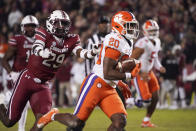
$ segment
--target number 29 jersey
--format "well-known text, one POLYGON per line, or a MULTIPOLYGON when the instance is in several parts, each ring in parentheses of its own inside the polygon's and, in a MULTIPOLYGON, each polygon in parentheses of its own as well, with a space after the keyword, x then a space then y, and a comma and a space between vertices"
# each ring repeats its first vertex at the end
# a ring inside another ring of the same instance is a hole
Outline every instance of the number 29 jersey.
POLYGON ((114 32, 109 33, 111 34, 106 35, 105 39, 102 45, 101 51, 100 52, 99 57, 96 63, 93 68, 93 70, 92 72, 96 74, 96 75, 100 77, 107 83, 111 85, 112 85, 118 81, 113 81, 104 79, 103 68, 103 63, 104 57, 108 57, 117 61, 128 57, 132 54, 133 46, 133 41, 125 38, 119 34, 118 34, 114 32))
POLYGON ((41 56, 37 56, 34 54, 31 55, 29 60, 27 68, 29 71, 30 72, 38 78, 42 80, 42 81, 46 81, 52 79, 59 68, 67 57, 71 55, 73 49, 80 44, 80 40, 78 35, 73 34, 69 34, 66 38, 63 39, 61 43, 58 42, 52 34, 48 33, 45 29, 41 28, 37 28, 39 29, 36 29, 36 33, 35 37, 36 39, 35 44, 36 42, 38 43, 42 45, 43 45, 44 49, 46 48, 50 50, 53 53, 51 53, 49 58, 42 58, 41 56))

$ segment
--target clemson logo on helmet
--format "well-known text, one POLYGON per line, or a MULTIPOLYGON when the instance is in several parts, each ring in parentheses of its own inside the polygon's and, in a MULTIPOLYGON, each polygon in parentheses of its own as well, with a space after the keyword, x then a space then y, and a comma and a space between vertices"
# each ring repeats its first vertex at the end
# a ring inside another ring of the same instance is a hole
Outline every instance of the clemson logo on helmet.
POLYGON ((113 21, 118 23, 122 21, 123 20, 122 17, 124 15, 120 14, 116 14, 118 15, 115 15, 114 19, 115 20, 113 21))

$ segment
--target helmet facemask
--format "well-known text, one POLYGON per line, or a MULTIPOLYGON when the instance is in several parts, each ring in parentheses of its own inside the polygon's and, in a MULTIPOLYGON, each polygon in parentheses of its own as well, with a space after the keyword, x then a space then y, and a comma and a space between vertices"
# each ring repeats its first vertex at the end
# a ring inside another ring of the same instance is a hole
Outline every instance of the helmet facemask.
POLYGON ((122 34, 124 34, 125 37, 129 39, 137 39, 139 35, 139 25, 137 21, 133 21, 131 22, 126 22, 123 24, 124 30, 123 29, 122 34))
POLYGON ((148 30, 144 32, 144 35, 148 37, 150 39, 155 39, 159 37, 159 29, 151 29, 153 30, 148 30))
POLYGON ((39 23, 37 19, 37 18, 31 15, 29 15, 25 16, 22 20, 21 25, 21 30, 23 34, 29 37, 33 37, 35 34, 35 27, 36 29, 39 25, 39 23))
POLYGON ((64 37, 68 34, 70 27, 71 24, 70 21, 62 19, 59 19, 51 20, 50 19, 46 21, 47 25, 46 23, 47 27, 51 33, 60 38, 64 37))
POLYGON ((33 37, 35 34, 35 28, 38 27, 37 25, 32 23, 33 24, 27 24, 21 25, 22 33, 27 36, 29 37, 33 37))

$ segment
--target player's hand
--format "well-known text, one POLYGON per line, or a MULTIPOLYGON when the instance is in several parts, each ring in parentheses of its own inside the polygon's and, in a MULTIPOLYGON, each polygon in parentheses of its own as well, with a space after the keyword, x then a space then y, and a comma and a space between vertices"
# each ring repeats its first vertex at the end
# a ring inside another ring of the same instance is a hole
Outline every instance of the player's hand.
POLYGON ((125 99, 126 99, 130 98, 132 94, 131 95, 131 91, 129 87, 129 86, 120 80, 118 83, 118 86, 122 93, 125 99))
POLYGON ((92 46, 92 50, 93 54, 99 54, 99 53, 101 50, 101 44, 93 44, 92 46))
POLYGON ((140 75, 142 80, 147 81, 151 80, 150 79, 149 74, 146 72, 141 72, 140 75))
POLYGON ((162 73, 165 73, 166 71, 167 70, 163 67, 160 67, 160 70, 158 70, 162 73))
POLYGON ((131 72, 132 78, 136 76, 140 71, 141 67, 141 62, 139 60, 135 60, 135 62, 136 66, 134 68, 131 72))
POLYGON ((40 51, 40 53, 39 53, 42 58, 49 58, 49 57, 51 53, 49 50, 49 49, 46 48, 46 49, 40 51))
POLYGON ((17 72, 13 72, 13 71, 9 73, 9 79, 13 81, 15 83, 19 75, 19 73, 17 72))

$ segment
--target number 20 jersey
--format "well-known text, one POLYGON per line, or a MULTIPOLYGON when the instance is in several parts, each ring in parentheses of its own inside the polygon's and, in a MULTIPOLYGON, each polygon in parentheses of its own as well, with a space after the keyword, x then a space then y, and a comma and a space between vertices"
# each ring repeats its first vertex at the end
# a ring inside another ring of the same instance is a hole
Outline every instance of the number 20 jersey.
POLYGON ((114 55, 114 54, 112 53, 117 53, 120 55, 116 55, 114 56, 118 56, 118 58, 111 58, 117 61, 123 58, 130 56, 132 54, 133 46, 133 41, 127 40, 122 36, 114 32, 109 33, 111 34, 106 35, 105 39, 103 43, 101 51, 99 55, 99 57, 96 63, 93 68, 93 73, 100 77, 109 84, 113 86, 113 84, 117 82, 118 81, 112 81, 104 79, 103 68, 103 62, 105 55, 107 58, 106 53, 107 49, 110 48, 114 50, 116 51, 114 52, 110 52, 112 51, 107 52, 107 54, 110 53, 108 54, 114 55))
POLYGON ((48 32, 44 29, 43 28, 40 28, 36 29, 36 36, 35 34, 36 42, 34 43, 38 42, 38 43, 43 45, 45 50, 45 48, 48 48, 52 53, 49 58, 42 58, 41 56, 37 56, 33 54, 30 57, 27 68, 30 72, 43 81, 46 81, 52 79, 57 71, 57 70, 62 64, 67 57, 71 54, 73 49, 80 44, 80 40, 78 35, 72 34, 70 34, 66 37, 65 37, 61 43, 58 43, 58 42, 53 35, 48 32))

